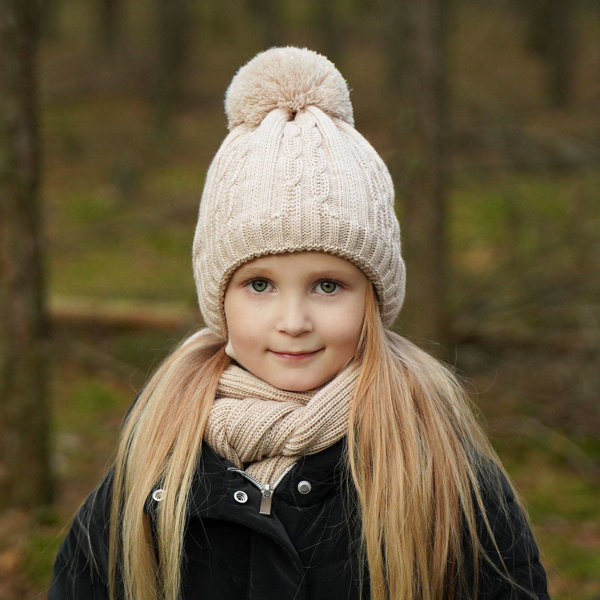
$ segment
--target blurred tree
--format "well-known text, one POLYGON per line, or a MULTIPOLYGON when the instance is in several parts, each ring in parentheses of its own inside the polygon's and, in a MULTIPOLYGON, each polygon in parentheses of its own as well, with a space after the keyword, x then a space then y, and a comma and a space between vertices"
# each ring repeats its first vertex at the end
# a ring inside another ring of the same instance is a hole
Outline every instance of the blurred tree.
POLYGON ((398 185, 399 196, 403 202, 403 242, 405 246, 410 283, 403 312, 407 332, 422 341, 436 341, 446 348, 449 340, 446 301, 446 278, 448 254, 445 229, 447 185, 447 84, 446 80, 447 60, 447 36, 449 3, 444 0, 408 0, 400 3, 393 0, 385 0, 386 45, 390 88, 397 98, 400 114, 395 124, 398 152, 391 165, 398 185))
POLYGON ((109 55, 113 54, 115 45, 118 35, 118 28, 121 5, 120 0, 97 0, 98 16, 98 37, 104 51, 109 55))
POLYGON ((59 0, 44 0, 44 3, 38 3, 39 12, 40 30, 41 35, 50 37, 56 35, 59 27, 58 21, 58 17, 60 6, 59 0))
POLYGON ((265 49, 273 46, 282 45, 284 37, 282 30, 282 16, 283 2, 280 0, 248 0, 248 6, 253 15, 257 18, 260 29, 260 33, 263 45, 265 49))
POLYGON ((527 12, 529 35, 529 45, 540 57, 544 64, 547 82, 546 87, 552 105, 556 107, 564 107, 570 102, 572 93, 572 82, 575 63, 575 41, 574 23, 578 5, 577 1, 553 0, 528 0, 523 3, 519 3, 519 7, 527 12))
POLYGON ((319 0, 314 0, 311 4, 312 19, 321 36, 321 46, 322 50, 327 57, 334 62, 338 62, 341 57, 342 35, 343 37, 342 19, 338 5, 334 0, 325 1, 319 0))
POLYGON ((382 16, 382 22, 384 27, 383 38, 386 56, 387 80, 388 88, 395 94, 402 94, 409 86, 407 71, 410 67, 411 55, 409 48, 408 36, 411 25, 411 19, 406 10, 405 4, 391 0, 382 0, 381 4, 382 16))
POLYGON ((49 456, 49 422, 46 395, 46 380, 45 339, 47 330, 44 305, 40 214, 38 195, 40 169, 36 70, 39 8, 34 0, 0 0, 0 399, 0 507, 39 505, 51 501, 52 485, 49 456))
POLYGON ((155 0, 155 27, 158 49, 155 97, 155 104, 158 130, 163 133, 169 127, 172 115, 176 105, 181 99, 187 47, 192 15, 190 0, 155 0))

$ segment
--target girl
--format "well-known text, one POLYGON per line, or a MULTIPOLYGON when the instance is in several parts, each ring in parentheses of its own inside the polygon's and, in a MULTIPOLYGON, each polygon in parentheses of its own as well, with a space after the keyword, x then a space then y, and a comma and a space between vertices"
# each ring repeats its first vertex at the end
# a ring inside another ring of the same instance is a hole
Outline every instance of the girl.
POLYGON ((275 48, 258 55, 237 73, 225 95, 230 132, 208 171, 193 248, 193 264, 201 310, 207 327, 181 344, 152 377, 127 415, 114 465, 103 482, 81 507, 56 561, 49 599, 201 600, 325 600, 348 599, 397 600, 547 598, 545 575, 526 518, 499 462, 473 418, 456 379, 444 366, 389 329, 402 306, 405 279, 391 177, 379 156, 355 128, 346 82, 328 59, 306 49, 275 48))

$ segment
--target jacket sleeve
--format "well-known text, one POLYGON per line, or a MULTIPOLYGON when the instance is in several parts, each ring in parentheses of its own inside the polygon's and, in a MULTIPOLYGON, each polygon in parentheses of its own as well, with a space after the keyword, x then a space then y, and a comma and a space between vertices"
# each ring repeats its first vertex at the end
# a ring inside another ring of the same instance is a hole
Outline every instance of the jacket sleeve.
POLYGON ((477 521, 478 536, 483 550, 488 558, 480 557, 479 569, 478 600, 549 600, 547 589, 546 573, 540 561, 539 551, 526 517, 520 505, 516 500, 511 487, 504 477, 500 475, 501 493, 484 492, 484 503, 489 530, 481 513, 479 513, 477 521))
POLYGON ((108 600, 108 540, 110 509, 110 492, 112 481, 110 472, 99 486, 86 500, 76 515, 56 558, 52 579, 47 600, 108 600))

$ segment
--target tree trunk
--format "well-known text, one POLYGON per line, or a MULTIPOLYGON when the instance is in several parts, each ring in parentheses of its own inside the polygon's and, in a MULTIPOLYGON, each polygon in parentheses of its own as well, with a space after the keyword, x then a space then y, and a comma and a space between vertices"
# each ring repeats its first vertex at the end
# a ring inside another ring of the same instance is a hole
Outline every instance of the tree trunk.
POLYGON ((399 152, 392 166, 397 185, 399 197, 403 203, 403 241, 407 263, 408 282, 406 303, 403 312, 403 325, 406 332, 420 342, 435 342, 447 348, 448 341, 448 322, 446 300, 446 283, 448 254, 445 229, 447 185, 447 56, 446 48, 448 3, 443 0, 410 0, 400 3, 389 0, 387 21, 389 25, 387 49, 391 90, 398 98, 400 114, 395 123, 395 132, 399 152))
POLYGON ((257 20, 263 45, 265 49, 275 46, 282 45, 284 38, 282 30, 282 3, 278 0, 248 0, 248 7, 257 20))
POLYGON ((186 51, 190 26, 191 12, 190 0, 172 0, 168 2, 164 0, 155 0, 156 29, 158 48, 156 92, 156 108, 157 124, 159 132, 164 133, 169 127, 175 106, 181 100, 183 76, 186 59, 186 51))
POLYGON ((39 16, 39 31, 41 36, 48 38, 56 37, 59 33, 59 24, 60 0, 44 0, 44 2, 38 4, 39 16))
POLYGON ((342 41, 344 37, 344 23, 342 11, 339 10, 337 3, 333 0, 314 0, 311 6, 314 24, 320 35, 321 46, 325 55, 335 63, 339 62, 341 58, 342 41))
POLYGON ((106 54, 110 55, 114 53, 116 43, 118 36, 118 29, 121 6, 119 0, 98 0, 98 37, 101 45, 106 54))
POLYGON ((570 103, 572 94, 572 84, 575 53, 574 49, 573 14, 577 4, 573 1, 557 0, 550 0, 548 10, 548 25, 547 34, 549 38, 548 45, 547 65, 548 91, 553 107, 565 107, 570 103))
POLYGON ((574 32, 574 25, 575 13, 579 5, 576 1, 554 0, 529 0, 521 7, 528 11, 527 17, 529 22, 529 45, 540 57, 543 62, 546 74, 546 85, 549 98, 554 107, 563 107, 569 104, 572 94, 572 83, 576 51, 576 42, 574 32))
POLYGON ((36 3, 30 0, 0 0, 0 490, 0 509, 10 506, 32 506, 48 503, 52 495, 52 481, 49 456, 49 422, 46 398, 46 321, 44 307, 40 215, 38 200, 39 171, 39 154, 36 64, 38 29, 36 3))

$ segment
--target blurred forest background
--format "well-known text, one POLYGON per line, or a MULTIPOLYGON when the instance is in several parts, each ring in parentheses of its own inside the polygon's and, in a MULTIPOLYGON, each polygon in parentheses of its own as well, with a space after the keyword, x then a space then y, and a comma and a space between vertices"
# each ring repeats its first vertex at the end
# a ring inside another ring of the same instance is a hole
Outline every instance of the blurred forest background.
POLYGON ((233 73, 257 52, 273 45, 304 45, 330 56, 350 83, 357 127, 376 148, 392 170, 408 263, 408 303, 397 326, 401 332, 454 365, 465 380, 485 426, 527 504, 549 574, 554 599, 600 600, 600 3, 596 0, 242 0, 44 0, 0 0, 0 251, 0 453, 0 600, 45 597, 53 560, 72 514, 108 466, 122 417, 150 372, 178 341, 200 325, 191 270, 190 249, 205 172, 226 132, 222 98, 233 73))

